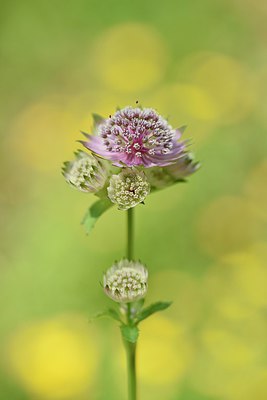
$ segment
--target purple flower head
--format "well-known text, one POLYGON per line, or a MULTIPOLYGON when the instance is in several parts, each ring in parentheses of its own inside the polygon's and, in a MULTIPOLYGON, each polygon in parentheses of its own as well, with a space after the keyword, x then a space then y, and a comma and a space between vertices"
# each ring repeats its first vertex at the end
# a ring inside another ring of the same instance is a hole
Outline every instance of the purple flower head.
POLYGON ((171 165, 182 156, 186 146, 186 142, 179 141, 182 133, 177 129, 173 129, 164 118, 159 115, 155 110, 148 108, 139 108, 127 107, 118 111, 107 119, 96 118, 96 135, 91 135, 85 134, 88 140, 83 142, 84 146, 96 154, 111 161, 114 166, 143 166, 147 168, 155 166, 164 166, 171 165))

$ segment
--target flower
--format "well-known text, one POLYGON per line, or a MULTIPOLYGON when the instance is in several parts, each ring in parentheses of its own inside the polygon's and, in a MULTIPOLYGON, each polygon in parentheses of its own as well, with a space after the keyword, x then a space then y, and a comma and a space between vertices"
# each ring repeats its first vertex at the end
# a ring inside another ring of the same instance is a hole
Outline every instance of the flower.
POLYGON ((147 292, 147 286, 148 272, 146 268, 139 262, 131 261, 124 259, 114 264, 111 268, 109 268, 106 272, 103 279, 103 284, 105 293, 114 301, 123 303, 132 302, 144 297, 147 292))
POLYGON ((145 175, 143 171, 138 171, 133 168, 132 169, 124 168, 121 173, 111 176, 109 185, 107 189, 109 199, 114 203, 117 204, 120 210, 126 210, 133 207, 142 202, 150 192, 150 186, 145 175))
POLYGON ((101 190, 104 186, 106 182, 108 175, 108 170, 106 166, 103 161, 90 154, 88 154, 80 150, 75 153, 76 157, 74 161, 69 161, 64 163, 63 174, 66 180, 69 184, 73 186, 77 189, 83 192, 96 193, 101 190))
POLYGON ((185 153, 173 164, 162 168, 154 167, 146 170, 146 175, 152 189, 161 189, 180 181, 184 181, 185 178, 197 171, 200 167, 200 163, 194 161, 194 157, 192 153, 185 153))
POLYGON ((107 119, 102 119, 97 116, 95 131, 96 135, 91 135, 85 134, 88 140, 82 142, 84 146, 100 156, 111 161, 114 166, 143 166, 147 168, 155 166, 165 166, 174 163, 181 155, 186 146, 186 142, 179 141, 182 133, 177 129, 173 129, 166 120, 162 117, 154 110, 150 108, 135 108, 128 106, 118 111, 107 119))

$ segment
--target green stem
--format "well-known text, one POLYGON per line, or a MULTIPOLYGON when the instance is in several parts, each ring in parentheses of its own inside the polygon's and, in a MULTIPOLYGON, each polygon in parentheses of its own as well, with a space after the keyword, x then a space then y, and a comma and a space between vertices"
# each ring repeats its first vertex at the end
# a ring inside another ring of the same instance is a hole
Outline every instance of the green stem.
POLYGON ((127 256, 128 260, 132 260, 133 256, 133 250, 134 232, 134 218, 133 220, 134 214, 134 210, 135 209, 131 208, 127 210, 127 256))
POLYGON ((126 352, 127 358, 127 362, 128 382, 128 400, 135 400, 137 399, 136 394, 136 343, 132 343, 128 342, 125 341, 126 352))
MULTIPOLYGON (((128 400, 135 400, 137 399, 136 390, 137 385, 136 378, 136 343, 132 343, 128 341, 125 340, 125 344, 127 360, 127 364, 128 384, 128 400)), ((127 322, 129 326, 132 325, 131 308, 131 303, 127 303, 127 322)))
MULTIPOLYGON (((137 400, 136 393, 136 386, 137 388, 136 379, 136 343, 132 343, 128 341, 124 341, 126 350, 127 362, 128 386, 128 400, 137 400)), ((128 260, 132 260, 133 256, 134 227, 134 209, 130 208, 127 212, 127 256, 128 260)), ((131 303, 127 303, 127 323, 130 327, 133 323, 131 313, 131 303)))

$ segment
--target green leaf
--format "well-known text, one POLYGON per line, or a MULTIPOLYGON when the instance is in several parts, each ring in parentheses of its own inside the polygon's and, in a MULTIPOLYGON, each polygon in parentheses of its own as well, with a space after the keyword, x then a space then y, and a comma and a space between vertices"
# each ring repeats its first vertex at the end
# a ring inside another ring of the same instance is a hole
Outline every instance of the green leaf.
POLYGON ((109 309, 108 309, 98 313, 91 318, 91 320, 92 320, 103 317, 109 317, 120 322, 122 322, 120 316, 119 312, 116 310, 111 308, 109 309))
POLYGON ((100 198, 102 199, 97 200, 94 204, 90 206, 85 215, 81 223, 84 227, 86 231, 86 235, 87 233, 88 235, 93 228, 97 220, 104 212, 110 208, 113 204, 109 199, 105 198, 100 198))
POLYGON ((136 343, 137 340, 139 335, 139 331, 137 327, 135 326, 122 325, 121 328, 122 337, 127 341, 131 343, 136 343))
POLYGON ((172 303, 173 302, 156 302, 143 309, 137 314, 136 318, 138 323, 147 318, 153 314, 157 312, 162 311, 168 308, 172 303))

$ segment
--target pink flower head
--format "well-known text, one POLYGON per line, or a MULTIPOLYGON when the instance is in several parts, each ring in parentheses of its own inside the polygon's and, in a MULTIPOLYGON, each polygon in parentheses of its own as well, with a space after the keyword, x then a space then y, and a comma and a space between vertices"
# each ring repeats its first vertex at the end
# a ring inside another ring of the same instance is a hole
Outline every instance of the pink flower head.
POLYGON ((179 159, 183 154, 187 143, 180 141, 181 133, 178 129, 173 129, 164 118, 161 117, 155 110, 148 108, 140 108, 126 107, 118 111, 107 119, 103 119, 97 118, 96 135, 91 135, 85 134, 88 140, 82 142, 85 147, 100 156, 111 161, 114 166, 142 166, 147 167, 171 165, 179 159))

